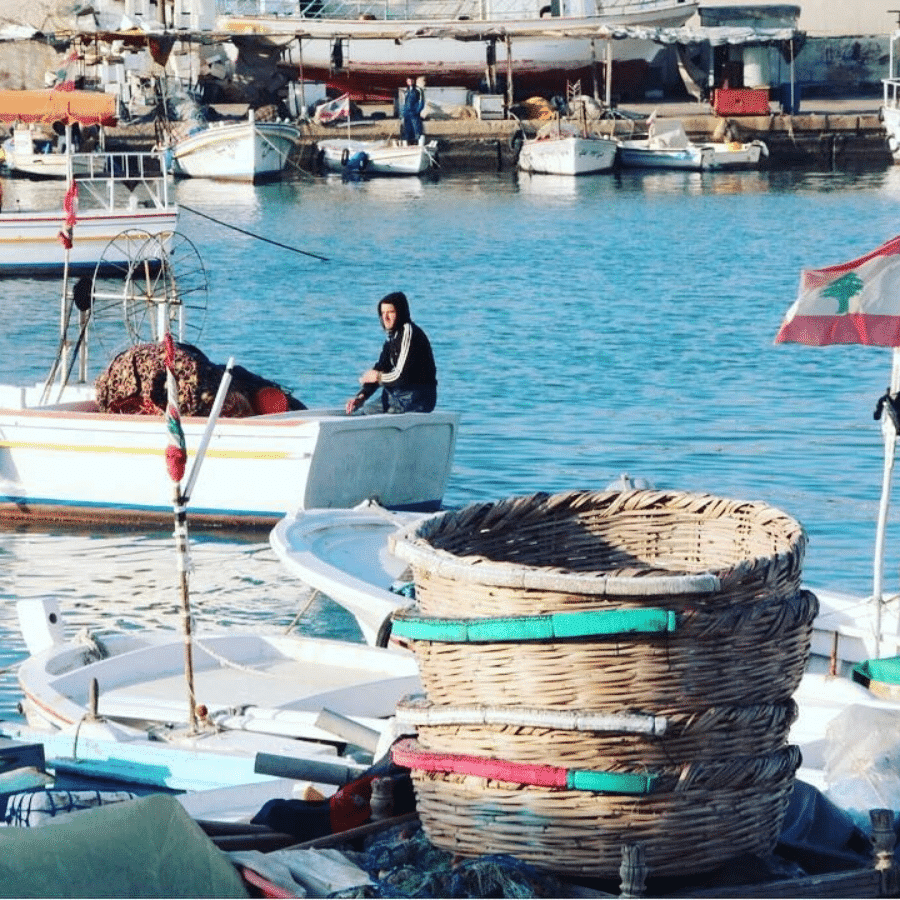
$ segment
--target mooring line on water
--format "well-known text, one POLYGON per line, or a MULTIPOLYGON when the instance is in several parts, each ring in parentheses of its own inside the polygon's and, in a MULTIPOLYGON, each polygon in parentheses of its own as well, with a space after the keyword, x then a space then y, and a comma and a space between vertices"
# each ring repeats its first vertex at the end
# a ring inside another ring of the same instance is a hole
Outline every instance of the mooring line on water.
POLYGON ((183 204, 179 203, 179 208, 200 216, 218 224, 254 238, 297 253, 315 258, 324 261, 329 261, 329 258, 315 253, 296 248, 246 230, 222 221, 183 204))

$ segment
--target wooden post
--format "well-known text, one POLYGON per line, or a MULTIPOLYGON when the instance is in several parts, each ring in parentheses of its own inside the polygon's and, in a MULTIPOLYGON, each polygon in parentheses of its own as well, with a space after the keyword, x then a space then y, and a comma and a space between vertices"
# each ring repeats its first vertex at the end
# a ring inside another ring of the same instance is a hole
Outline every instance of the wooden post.
POLYGON ((627 898, 643 898, 646 894, 645 882, 649 870, 645 863, 645 856, 643 844, 626 844, 622 846, 622 861, 620 865, 620 897, 627 898))
POLYGON ((607 108, 611 108, 612 104, 612 47, 611 40, 607 38, 606 47, 606 60, 605 83, 605 104, 607 108))
POLYGON ((496 93, 496 38, 490 38, 486 46, 486 79, 489 93, 496 93))
POLYGON ((506 45, 507 65, 507 80, 506 107, 507 115, 513 104, 513 74, 512 51, 512 38, 507 34, 505 41, 506 45))
POLYGON ((894 820, 894 812, 889 809, 877 809, 869 811, 872 824, 871 838, 876 871, 881 872, 881 896, 897 896, 899 883, 897 866, 894 861, 894 851, 896 840, 893 826, 894 820))
POLYGON ((96 721, 98 717, 99 689, 98 679, 94 678, 90 680, 89 688, 87 721, 96 721))

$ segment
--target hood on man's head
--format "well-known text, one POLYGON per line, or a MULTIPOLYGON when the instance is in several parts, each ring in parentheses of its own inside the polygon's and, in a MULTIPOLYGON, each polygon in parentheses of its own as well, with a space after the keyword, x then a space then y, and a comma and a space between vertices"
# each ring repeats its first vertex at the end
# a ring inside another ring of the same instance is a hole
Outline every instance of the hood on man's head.
POLYGON ((395 291, 384 296, 379 302, 378 307, 379 319, 381 304, 385 303, 393 305, 397 314, 397 318, 396 327, 404 324, 411 319, 409 308, 409 304, 405 293, 399 291, 395 291))

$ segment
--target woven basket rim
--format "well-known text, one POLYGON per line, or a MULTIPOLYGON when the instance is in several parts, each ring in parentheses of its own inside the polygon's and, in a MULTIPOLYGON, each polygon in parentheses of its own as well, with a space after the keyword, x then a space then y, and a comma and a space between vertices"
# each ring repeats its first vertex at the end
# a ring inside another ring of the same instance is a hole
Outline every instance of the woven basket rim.
MULTIPOLYGON (((515 502, 540 501, 556 507, 570 497, 607 499, 612 496, 633 497, 641 495, 713 501, 727 499, 708 493, 684 491, 664 491, 639 489, 627 491, 567 491, 554 494, 541 493, 511 497, 492 503, 473 503, 459 510, 438 513, 389 535, 389 546, 392 553, 413 567, 420 567, 439 577, 497 587, 571 592, 604 596, 712 595, 723 591, 722 577, 712 571, 667 575, 624 576, 592 572, 580 572, 519 562, 494 561, 480 555, 459 555, 434 547, 427 539, 449 516, 462 516, 482 508, 498 508, 515 502)), ((761 501, 735 501, 745 507, 770 510, 785 522, 795 525, 802 541, 804 533, 802 526, 786 513, 761 501)), ((755 564, 758 559, 744 561, 755 564)), ((788 554, 778 553, 778 558, 788 554)))

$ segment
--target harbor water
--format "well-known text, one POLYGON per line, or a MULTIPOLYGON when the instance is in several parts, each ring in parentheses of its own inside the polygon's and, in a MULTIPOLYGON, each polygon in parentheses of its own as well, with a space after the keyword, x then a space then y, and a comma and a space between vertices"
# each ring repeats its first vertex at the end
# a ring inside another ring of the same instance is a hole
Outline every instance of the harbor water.
MULTIPOLYGON (((189 180, 177 184, 181 233, 195 247, 209 282, 203 331, 191 337, 214 362, 234 361, 289 388, 309 406, 342 406, 381 347, 376 301, 393 289, 407 292, 414 318, 432 339, 439 370, 439 406, 461 410, 462 420, 446 502, 450 506, 535 492, 604 487, 623 473, 668 488, 765 501, 797 517, 809 531, 805 582, 865 594, 871 590, 873 549, 883 467, 883 437, 872 413, 890 378, 890 350, 852 346, 817 348, 772 343, 784 313, 796 296, 800 269, 851 260, 900 232, 900 168, 864 172, 622 173, 574 180, 503 173, 357 182, 300 178, 258 187, 189 180)), ((0 718, 18 717, 14 665, 26 654, 16 625, 15 600, 27 597, 55 597, 70 630, 178 626, 180 593, 170 532, 51 532, 8 527, 0 533, 0 718)), ((192 539, 191 599, 200 630, 247 625, 359 639, 353 619, 282 571, 264 535, 194 533, 192 539)), ((58 341, 59 281, 0 279, 5 351, 0 357, 0 383, 35 384, 48 372, 58 341)), ((898 590, 900 496, 889 519, 884 588, 898 590)), ((52 186, 4 182, 4 202, 51 201, 52 186)), ((382 465, 376 456, 358 465, 382 465)))

